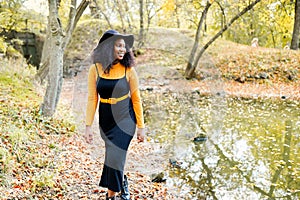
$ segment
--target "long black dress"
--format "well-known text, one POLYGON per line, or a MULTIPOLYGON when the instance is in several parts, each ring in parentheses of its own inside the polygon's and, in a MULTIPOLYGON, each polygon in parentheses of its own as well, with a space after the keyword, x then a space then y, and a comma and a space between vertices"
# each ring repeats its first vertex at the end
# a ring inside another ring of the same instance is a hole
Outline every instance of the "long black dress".
MULTIPOLYGON (((99 123, 101 136, 105 143, 105 160, 101 178, 99 185, 100 186, 107 188, 115 192, 119 192, 122 186, 124 166, 125 164, 127 151, 136 129, 136 120, 131 99, 129 97, 115 104, 100 103, 99 108, 99 123)), ((124 66, 124 77, 117 79, 108 79, 100 77, 97 69, 98 78, 97 79, 97 91, 101 98, 107 99, 110 98, 118 98, 130 93, 130 88, 126 78, 126 69, 124 66)))

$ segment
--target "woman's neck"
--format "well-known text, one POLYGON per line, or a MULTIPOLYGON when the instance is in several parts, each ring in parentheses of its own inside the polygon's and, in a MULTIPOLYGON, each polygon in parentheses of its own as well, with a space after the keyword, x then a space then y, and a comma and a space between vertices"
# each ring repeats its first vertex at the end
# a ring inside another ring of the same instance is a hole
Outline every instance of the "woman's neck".
POLYGON ((112 63, 112 65, 118 64, 119 62, 118 58, 117 60, 116 58, 112 63))

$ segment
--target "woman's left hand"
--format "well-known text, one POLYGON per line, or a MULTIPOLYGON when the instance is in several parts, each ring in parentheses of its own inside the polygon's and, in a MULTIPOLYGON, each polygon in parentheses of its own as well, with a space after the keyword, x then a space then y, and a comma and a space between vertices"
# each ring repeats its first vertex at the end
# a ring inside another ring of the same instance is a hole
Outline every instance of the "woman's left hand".
POLYGON ((145 138, 145 128, 138 128, 137 131, 137 136, 138 142, 144 142, 145 138))

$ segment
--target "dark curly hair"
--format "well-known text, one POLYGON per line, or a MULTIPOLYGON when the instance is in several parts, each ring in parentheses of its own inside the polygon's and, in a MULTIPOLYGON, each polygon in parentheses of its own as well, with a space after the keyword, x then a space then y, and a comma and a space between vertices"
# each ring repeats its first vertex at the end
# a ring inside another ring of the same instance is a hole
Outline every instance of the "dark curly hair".
MULTIPOLYGON (((94 64, 97 63, 101 63, 104 73, 108 74, 113 65, 114 59, 114 44, 116 40, 120 38, 121 37, 119 37, 114 36, 109 38, 97 45, 97 46, 93 51, 92 56, 92 60, 94 64)), ((132 52, 127 44, 125 44, 126 52, 122 60, 118 61, 127 68, 133 67, 135 63, 134 56, 132 52)))

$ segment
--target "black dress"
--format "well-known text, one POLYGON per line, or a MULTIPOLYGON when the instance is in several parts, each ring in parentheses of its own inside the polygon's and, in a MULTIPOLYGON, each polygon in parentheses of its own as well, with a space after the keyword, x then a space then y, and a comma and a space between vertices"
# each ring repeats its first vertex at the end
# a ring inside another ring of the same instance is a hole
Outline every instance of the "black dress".
MULTIPOLYGON (((123 174, 127 151, 136 129, 136 120, 131 99, 129 97, 115 104, 103 103, 100 102, 99 109, 99 124, 101 136, 105 143, 105 160, 100 182, 99 186, 107 188, 115 192, 119 192, 121 190, 123 179, 123 174)), ((126 78, 126 69, 124 66, 124 77, 117 79, 108 79, 100 77, 96 65, 97 75, 98 73, 97 84, 97 91, 100 97, 105 99, 114 98, 118 98, 130 93, 130 88, 126 78)))

